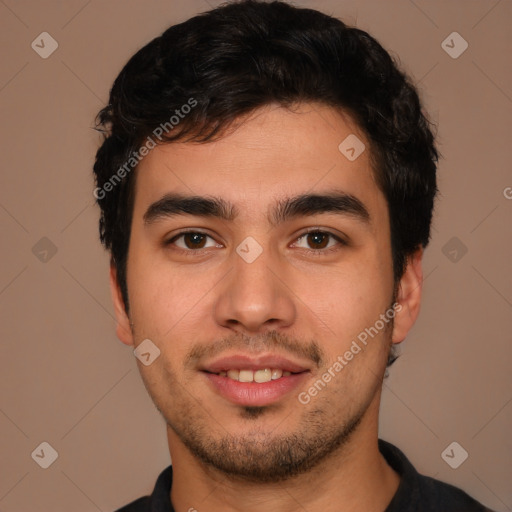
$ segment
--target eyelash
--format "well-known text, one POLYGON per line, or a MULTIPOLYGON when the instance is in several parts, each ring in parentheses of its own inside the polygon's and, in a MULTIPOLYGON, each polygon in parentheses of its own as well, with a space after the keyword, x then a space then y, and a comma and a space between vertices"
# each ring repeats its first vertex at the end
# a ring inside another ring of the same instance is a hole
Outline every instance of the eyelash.
MULTIPOLYGON (((320 256, 340 250, 340 246, 347 246, 348 244, 345 240, 331 232, 315 228, 311 228, 300 235, 295 239, 294 243, 311 234, 320 234, 329 236, 338 242, 335 246, 324 249, 303 249, 308 253, 315 256, 320 256)), ((213 237, 207 233, 200 231, 184 231, 177 234, 170 239, 164 242, 164 246, 167 247, 174 244, 174 242, 184 235, 189 235, 196 234, 205 236, 211 238, 213 241, 213 237)), ((203 253, 203 249, 184 249, 177 247, 176 250, 187 256, 194 257, 201 256, 203 253)), ((212 248, 207 248, 204 250, 208 250, 212 248)))

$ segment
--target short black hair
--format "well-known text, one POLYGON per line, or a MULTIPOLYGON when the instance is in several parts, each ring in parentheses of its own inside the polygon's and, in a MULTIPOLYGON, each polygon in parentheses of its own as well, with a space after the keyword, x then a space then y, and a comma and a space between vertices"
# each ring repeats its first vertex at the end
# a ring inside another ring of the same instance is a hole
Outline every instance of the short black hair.
POLYGON ((394 280, 396 284, 403 273, 408 256, 429 242, 434 199, 437 192, 436 171, 438 156, 431 124, 422 109, 417 90, 395 61, 381 45, 366 32, 316 10, 295 7, 281 1, 244 0, 226 4, 171 27, 137 52, 124 67, 116 79, 110 92, 109 104, 98 113, 96 128, 104 132, 104 140, 96 155, 94 170, 96 182, 95 196, 101 210, 99 228, 101 241, 110 252, 127 311, 129 307, 126 280, 126 267, 133 207, 135 169, 143 154, 156 143, 168 143, 179 140, 206 143, 221 136, 236 119, 257 109, 274 103, 289 108, 304 102, 321 103, 348 114, 364 132, 370 144, 370 156, 377 182, 386 198, 389 209, 394 280))

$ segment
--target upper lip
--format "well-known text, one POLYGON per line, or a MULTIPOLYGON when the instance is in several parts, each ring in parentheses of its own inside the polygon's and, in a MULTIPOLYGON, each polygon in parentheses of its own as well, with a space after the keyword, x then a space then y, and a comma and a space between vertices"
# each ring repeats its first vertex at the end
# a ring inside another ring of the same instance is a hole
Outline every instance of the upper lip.
POLYGON ((284 371, 288 371, 294 373, 298 373, 308 371, 308 367, 292 361, 285 357, 277 355, 270 355, 250 356, 242 354, 237 354, 230 356, 225 356, 203 366, 201 370, 213 373, 218 373, 232 369, 243 370, 250 370, 254 371, 267 368, 274 369, 280 369, 284 371))

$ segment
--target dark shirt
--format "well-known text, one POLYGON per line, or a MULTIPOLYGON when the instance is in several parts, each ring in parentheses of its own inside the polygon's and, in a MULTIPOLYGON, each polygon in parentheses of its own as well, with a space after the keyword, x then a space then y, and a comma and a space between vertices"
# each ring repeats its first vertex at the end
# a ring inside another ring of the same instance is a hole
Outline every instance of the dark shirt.
MULTIPOLYGON (((392 500, 384 512, 493 512, 476 501, 463 491, 453 486, 426 476, 420 475, 401 451, 390 443, 379 440, 379 449, 391 467, 397 472, 401 479, 399 486, 392 500)), ((174 512, 170 499, 170 493, 172 482, 172 466, 168 466, 159 476, 151 496, 142 497, 115 512, 174 512)))

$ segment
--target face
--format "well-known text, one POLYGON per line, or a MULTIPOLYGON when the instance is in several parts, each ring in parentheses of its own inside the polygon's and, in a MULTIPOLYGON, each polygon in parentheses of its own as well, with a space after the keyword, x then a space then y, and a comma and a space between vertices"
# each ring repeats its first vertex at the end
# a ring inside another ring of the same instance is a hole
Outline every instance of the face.
POLYGON ((222 139, 204 144, 176 143, 155 147, 138 167, 127 271, 130 318, 125 315, 114 273, 112 279, 120 340, 137 347, 148 338, 161 353, 148 367, 137 361, 147 390, 169 426, 171 443, 180 444, 199 460, 225 473, 254 481, 277 481, 308 470, 342 447, 363 424, 369 410, 376 407, 391 343, 401 341, 417 315, 414 288, 418 288, 418 263, 409 264, 396 299, 400 306, 393 312, 394 290, 388 207, 370 166, 369 143, 350 119, 323 105, 303 105, 292 112, 274 105, 255 112, 222 139), (367 148, 355 159, 349 160, 337 147, 350 135, 355 135, 367 148))

